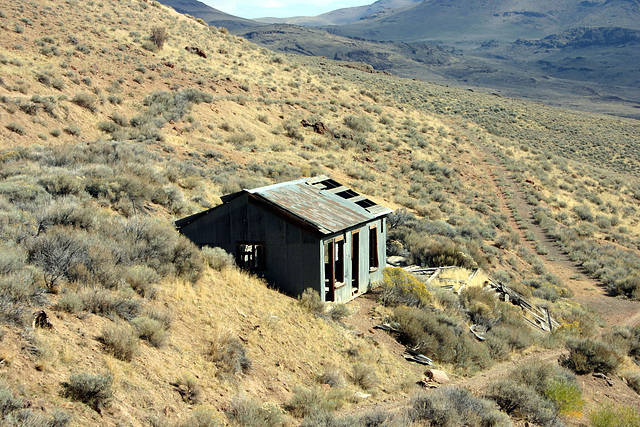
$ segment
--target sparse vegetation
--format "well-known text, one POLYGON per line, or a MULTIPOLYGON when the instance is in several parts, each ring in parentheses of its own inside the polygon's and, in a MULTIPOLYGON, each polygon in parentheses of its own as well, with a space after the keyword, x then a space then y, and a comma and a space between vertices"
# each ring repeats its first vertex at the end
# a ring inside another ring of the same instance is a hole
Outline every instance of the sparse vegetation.
POLYGON ((94 375, 86 373, 79 373, 71 376, 68 381, 62 384, 68 397, 86 404, 99 413, 111 402, 113 395, 112 389, 113 377, 109 374, 98 374, 94 375))
POLYGON ((150 41, 159 49, 162 50, 167 39, 168 39, 168 35, 167 31, 165 27, 156 26, 151 29, 150 41))
POLYGON ((99 339, 104 346, 105 351, 111 354, 118 359, 125 361, 130 361, 135 357, 138 352, 138 337, 130 326, 123 324, 115 324, 107 326, 103 329, 99 339))
POLYGON ((570 369, 577 374, 586 374, 596 372, 608 374, 614 372, 622 362, 621 356, 619 355, 607 345, 601 341, 594 339, 587 338, 567 341, 567 345, 570 351, 569 355, 562 361, 562 365, 570 369))
MULTIPOLYGON (((218 248, 199 249, 178 234, 172 221, 217 205, 224 194, 306 176, 328 174, 384 205, 398 207, 388 219, 388 252, 425 267, 458 265, 469 269, 465 276, 449 279, 455 289, 478 268, 549 310, 563 325, 551 334, 538 334, 523 322, 519 309, 477 286, 467 286, 457 293, 431 285, 427 287, 399 269, 389 269, 376 292, 382 305, 365 314, 400 331, 391 335, 462 378, 518 354, 569 343, 568 368, 616 371, 621 356, 639 358, 638 330, 625 327, 601 338, 611 352, 606 352, 592 339, 602 321, 570 300, 572 291, 595 295, 599 290, 587 276, 602 281, 611 295, 639 299, 638 223, 637 124, 627 119, 577 114, 486 94, 401 79, 364 67, 348 68, 329 60, 275 55, 223 30, 169 13, 161 5, 117 0, 114 4, 69 1, 50 6, 29 3, 4 5, 2 52, 0 154, 0 366, 8 386, 0 390, 1 424, 66 425, 70 418, 52 408, 64 406, 77 422, 167 425, 288 425, 297 416, 303 425, 393 425, 402 422, 509 426, 509 417, 550 425, 581 412, 581 390, 568 372, 536 364, 490 388, 484 401, 461 389, 445 387, 404 402, 416 389, 406 362, 369 331, 352 331, 357 305, 325 304, 309 289, 296 301, 275 293, 260 280, 234 268, 234 257, 218 248), (399 407, 341 417, 332 412, 366 396, 372 404, 393 396, 399 407), (30 328, 35 310, 46 310, 57 332, 30 328), (285 414, 281 402, 259 402, 255 396, 284 396, 294 391, 285 414), (300 119, 324 123, 333 133, 317 134, 300 119), (48 396, 41 391, 58 389, 60 378, 68 378, 64 395, 48 396), (106 368, 112 373, 69 377, 70 373, 106 368), (184 45, 201 47, 209 58, 184 53, 184 45), (560 258, 580 264, 581 271, 564 271, 560 258), (103 413, 98 415, 64 399, 78 400, 103 413), (479 342, 468 330, 474 324, 487 340, 479 342), (173 381, 186 391, 186 400, 168 384, 173 381), (248 394, 231 398, 240 388, 248 394), (590 340, 584 347, 575 338, 590 340)), ((622 371, 631 386, 639 381, 631 372, 622 371)))
POLYGON ((227 379, 233 380, 236 375, 249 372, 251 365, 251 361, 248 357, 246 350, 240 339, 229 330, 225 329, 218 329, 213 337, 206 343, 205 350, 205 354, 208 359, 215 363, 218 370, 218 376, 227 379))

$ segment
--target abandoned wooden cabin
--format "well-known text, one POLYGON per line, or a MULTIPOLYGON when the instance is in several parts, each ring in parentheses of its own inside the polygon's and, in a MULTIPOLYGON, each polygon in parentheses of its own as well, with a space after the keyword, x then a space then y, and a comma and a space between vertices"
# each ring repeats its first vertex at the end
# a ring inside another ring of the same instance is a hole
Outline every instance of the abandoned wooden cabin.
POLYGON ((316 290, 324 301, 345 302, 368 290, 371 284, 382 279, 382 270, 386 262, 386 217, 391 211, 324 175, 312 178, 305 178, 249 190, 244 190, 221 197, 223 204, 216 207, 176 221, 176 225, 182 234, 199 246, 219 247, 234 255, 238 265, 263 277, 273 286, 285 293, 295 296, 300 295, 307 287, 316 290))

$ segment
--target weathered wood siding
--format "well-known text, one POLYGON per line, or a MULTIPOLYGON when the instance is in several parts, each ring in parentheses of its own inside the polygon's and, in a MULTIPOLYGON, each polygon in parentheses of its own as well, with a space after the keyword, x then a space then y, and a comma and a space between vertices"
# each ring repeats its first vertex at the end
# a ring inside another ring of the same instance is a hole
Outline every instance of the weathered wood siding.
MULTIPOLYGON (((324 243, 341 236, 345 238, 344 253, 345 285, 335 290, 335 302, 344 302, 369 290, 374 283, 382 281, 383 277, 383 269, 386 264, 386 218, 381 218, 327 237, 320 243, 320 265, 324 266, 324 243), (359 244, 357 249, 359 253, 358 275, 359 281, 359 288, 357 294, 353 288, 352 283, 354 276, 352 261, 353 233, 358 231, 359 237, 359 244), (369 231, 372 226, 376 226, 377 238, 378 268, 374 270, 370 270, 369 259, 370 238, 369 231)), ((321 268, 321 276, 322 290, 320 294, 324 300, 327 290, 325 287, 325 273, 324 268, 321 268)))
POLYGON ((193 223, 182 228, 181 232, 199 246, 220 247, 237 257, 238 244, 250 242, 265 244, 265 269, 253 272, 262 275, 273 286, 288 294, 299 295, 308 287, 321 291, 321 271, 324 264, 317 262, 322 256, 320 240, 302 229, 263 209, 249 200, 248 195, 243 195, 225 204, 221 205, 193 223))

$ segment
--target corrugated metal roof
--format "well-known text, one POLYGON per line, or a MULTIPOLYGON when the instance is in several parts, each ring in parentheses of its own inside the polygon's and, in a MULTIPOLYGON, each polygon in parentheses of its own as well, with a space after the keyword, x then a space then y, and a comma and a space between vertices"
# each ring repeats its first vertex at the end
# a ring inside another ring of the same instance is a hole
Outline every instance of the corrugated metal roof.
POLYGON ((357 225, 391 213, 393 211, 381 206, 325 176, 310 178, 305 178, 245 191, 294 215, 302 220, 315 226, 324 234, 331 234, 357 225))

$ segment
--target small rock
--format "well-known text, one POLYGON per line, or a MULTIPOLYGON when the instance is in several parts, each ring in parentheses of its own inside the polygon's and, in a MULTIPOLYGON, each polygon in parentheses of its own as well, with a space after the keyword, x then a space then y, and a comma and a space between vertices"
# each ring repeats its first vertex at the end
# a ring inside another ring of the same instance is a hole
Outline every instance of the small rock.
POLYGON ((368 394, 360 392, 356 392, 355 394, 354 392, 354 398, 358 399, 356 400, 361 400, 366 399, 372 396, 370 395, 372 394, 368 394))

